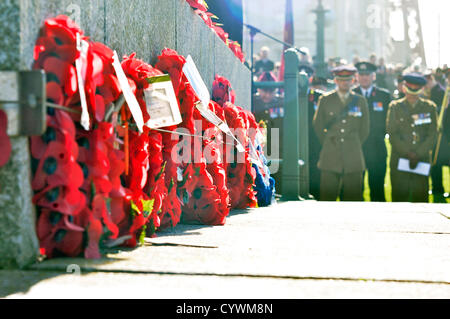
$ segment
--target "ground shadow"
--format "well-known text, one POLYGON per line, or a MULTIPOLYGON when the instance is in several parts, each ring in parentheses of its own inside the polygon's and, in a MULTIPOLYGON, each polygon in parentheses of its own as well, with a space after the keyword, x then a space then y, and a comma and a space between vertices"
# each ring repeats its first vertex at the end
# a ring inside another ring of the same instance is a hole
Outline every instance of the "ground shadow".
MULTIPOLYGON (((119 247, 106 249, 102 252, 105 257, 94 260, 89 260, 81 257, 77 258, 61 257, 44 260, 31 265, 24 269, 0 269, 0 299, 15 294, 26 293, 34 286, 42 281, 79 272, 80 276, 94 272, 101 272, 103 267, 110 264, 124 260, 123 254, 118 253, 126 251, 132 251, 141 247, 141 246, 134 248, 119 247)), ((222 226, 211 225, 184 223, 179 223, 174 227, 165 229, 157 232, 156 237, 160 238, 164 237, 200 235, 202 229, 222 226)), ((174 245, 190 247, 200 247, 200 246, 169 243, 151 243, 147 237, 143 246, 174 245)), ((235 216, 254 212, 254 209, 231 210, 227 218, 232 218, 235 216)), ((216 247, 202 246, 201 248, 218 248, 216 247)))
MULTIPOLYGON (((198 235, 201 233, 196 231, 197 230, 214 227, 223 226, 221 225, 209 225, 193 223, 186 223, 181 221, 174 227, 167 228, 156 232, 156 237, 166 237, 181 236, 194 235, 198 235)), ((238 215, 252 213, 255 209, 250 208, 248 209, 242 209, 232 210, 226 218, 231 218, 238 215)))
POLYGON ((102 266, 124 260, 124 258, 114 254, 123 251, 131 251, 139 247, 131 249, 129 248, 120 248, 108 249, 104 251, 104 257, 97 259, 87 259, 80 257, 75 258, 67 257, 61 257, 49 259, 37 262, 23 269, 0 269, 0 299, 18 293, 26 293, 35 285, 42 281, 64 275, 82 275, 97 271, 103 271, 95 267, 102 266))

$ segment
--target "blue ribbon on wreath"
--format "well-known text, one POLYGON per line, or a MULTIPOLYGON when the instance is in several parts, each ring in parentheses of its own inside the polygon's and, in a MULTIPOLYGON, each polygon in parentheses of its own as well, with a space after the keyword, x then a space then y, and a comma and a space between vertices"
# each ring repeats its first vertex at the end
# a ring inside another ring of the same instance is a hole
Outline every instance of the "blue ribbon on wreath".
POLYGON ((268 167, 268 162, 262 151, 261 145, 257 144, 256 149, 259 153, 259 157, 263 165, 261 167, 255 164, 252 164, 256 171, 256 175, 255 184, 254 190, 256 191, 256 195, 259 207, 263 207, 271 205, 275 200, 275 181, 270 175, 270 171, 268 167))

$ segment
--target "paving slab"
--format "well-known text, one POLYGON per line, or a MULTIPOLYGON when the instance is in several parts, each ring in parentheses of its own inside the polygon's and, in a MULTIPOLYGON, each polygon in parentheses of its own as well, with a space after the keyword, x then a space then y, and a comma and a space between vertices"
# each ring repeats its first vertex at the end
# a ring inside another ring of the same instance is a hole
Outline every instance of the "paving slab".
MULTIPOLYGON (((135 284, 164 286, 162 296, 174 296, 198 298, 231 297, 304 298, 354 298, 388 298, 392 297, 419 298, 450 298, 450 235, 449 204, 371 203, 332 203, 307 201, 279 203, 271 207, 232 212, 225 226, 181 225, 159 233, 157 238, 147 238, 145 245, 133 250, 122 250, 99 260, 88 260, 73 258, 63 258, 48 260, 32 266, 32 270, 38 273, 66 274, 62 276, 51 276, 30 286, 25 292, 15 291, 22 297, 51 295, 51 287, 55 286, 55 291, 68 283, 75 288, 73 296, 92 286, 96 289, 84 294, 92 295, 96 291, 106 291, 108 296, 127 297, 128 290, 121 289, 135 284), (80 267, 81 276, 67 275, 68 267, 80 267)), ((149 293, 149 298, 158 298, 153 294, 149 293)))
POLYGON ((8 278, 20 278, 21 282, 20 290, 17 286, 9 287, 7 298, 20 299, 24 298, 77 299, 83 298, 128 299, 255 299, 321 299, 344 298, 358 299, 363 298, 419 298, 448 299, 450 295, 450 286, 443 284, 400 283, 365 281, 321 280, 305 280, 266 278, 205 276, 141 274, 117 273, 88 273, 77 276, 67 274, 63 275, 53 272, 28 272, 20 274, 9 271, 8 278), (36 278, 42 279, 36 283, 36 278))

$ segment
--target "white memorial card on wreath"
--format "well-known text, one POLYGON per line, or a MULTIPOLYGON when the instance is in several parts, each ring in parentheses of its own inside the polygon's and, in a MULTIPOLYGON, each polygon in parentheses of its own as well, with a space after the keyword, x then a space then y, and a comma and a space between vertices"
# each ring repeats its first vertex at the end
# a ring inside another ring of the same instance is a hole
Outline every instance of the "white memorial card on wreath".
POLYGON ((151 85, 144 91, 144 95, 148 113, 150 118, 145 124, 150 128, 158 128, 176 125, 182 122, 182 119, 177 100, 173 87, 172 82, 169 75, 160 75, 146 79, 151 85))
POLYGON ((208 109, 208 107, 210 100, 210 95, 208 90, 191 56, 190 55, 186 58, 186 62, 183 67, 183 71, 192 87, 199 98, 201 102, 196 104, 197 109, 198 109, 203 117, 216 126, 223 132, 228 135, 232 137, 237 143, 236 147, 239 152, 245 152, 245 149, 238 139, 234 135, 229 128, 227 124, 218 117, 215 113, 208 109))
POLYGON ((130 86, 127 78, 120 63, 118 56, 116 51, 114 51, 113 60, 112 64, 114 68, 118 80, 127 104, 135 122, 140 133, 144 132, 143 131, 143 116, 138 102, 130 86))
POLYGON ((81 39, 79 32, 76 34, 77 48, 80 53, 79 59, 78 57, 75 62, 78 88, 80 97, 80 102, 82 111, 80 121, 81 126, 86 130, 89 130, 90 125, 90 121, 85 90, 85 80, 87 65, 87 58, 89 47, 89 43, 86 41, 81 39))

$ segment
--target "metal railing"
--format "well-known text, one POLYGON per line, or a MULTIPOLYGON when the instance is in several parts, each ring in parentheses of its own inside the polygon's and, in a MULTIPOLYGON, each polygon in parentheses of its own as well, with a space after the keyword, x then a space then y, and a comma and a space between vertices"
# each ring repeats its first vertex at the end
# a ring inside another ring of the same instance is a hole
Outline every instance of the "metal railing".
POLYGON ((294 49, 289 49, 284 52, 285 62, 284 82, 254 82, 254 88, 283 88, 284 92, 284 114, 282 131, 284 131, 282 143, 283 147, 283 151, 281 155, 280 164, 282 167, 282 200, 293 200, 306 199, 310 198, 309 191, 309 125, 308 108, 308 77, 306 73, 302 72, 298 73, 299 67, 299 60, 298 51, 294 49))

